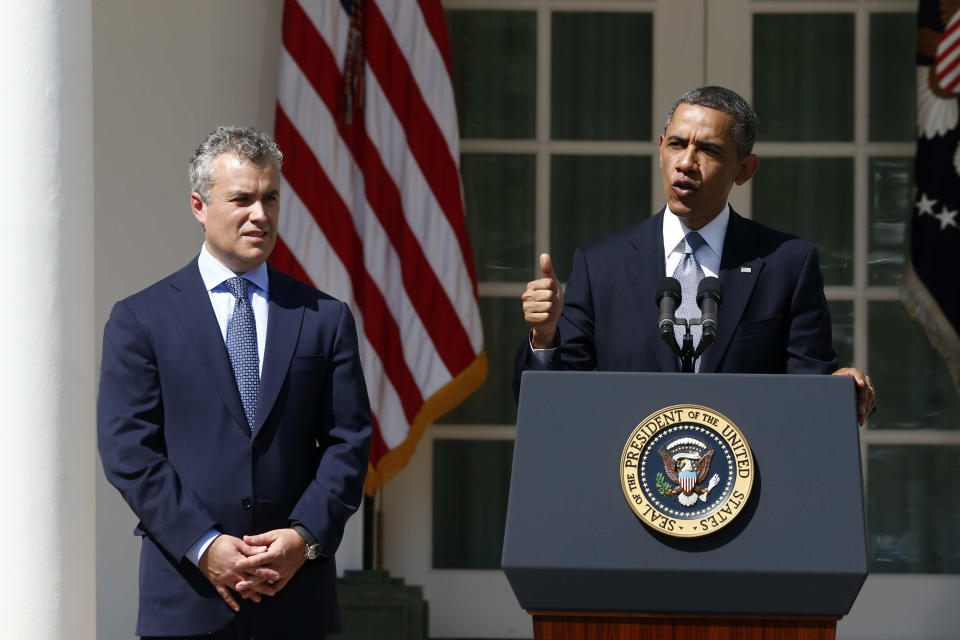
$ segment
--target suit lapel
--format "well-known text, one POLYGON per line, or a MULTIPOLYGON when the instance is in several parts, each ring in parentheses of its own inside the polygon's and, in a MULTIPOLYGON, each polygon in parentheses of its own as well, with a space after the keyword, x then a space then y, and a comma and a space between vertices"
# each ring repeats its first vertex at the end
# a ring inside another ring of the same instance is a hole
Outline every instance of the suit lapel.
POLYGON ((268 328, 261 377, 260 394, 253 433, 258 434, 275 403, 288 371, 299 337, 303 313, 303 304, 293 294, 291 283, 276 277, 274 269, 268 268, 270 287, 268 306, 268 328))
POLYGON ((764 260, 756 255, 748 224, 731 208, 730 218, 724 242, 719 275, 722 287, 722 298, 718 313, 718 327, 716 340, 702 355, 700 370, 703 374, 716 372, 717 367, 729 345, 753 291, 764 264, 764 260))
MULTIPOLYGON (((640 224, 629 240, 636 252, 624 264, 629 291, 634 294, 639 317, 633 331, 651 334, 652 345, 660 371, 669 372, 679 371, 678 361, 668 345, 659 338, 658 323, 659 314, 656 304, 657 286, 664 277, 663 218, 663 209, 650 224, 640 224)), ((647 370, 647 365, 643 365, 639 370, 647 370)))
POLYGON ((172 291, 169 301, 173 307, 183 332, 191 343, 205 367, 214 386, 239 428, 250 434, 232 369, 221 332, 207 291, 203 283, 195 258, 189 265, 176 274, 171 284, 172 291))

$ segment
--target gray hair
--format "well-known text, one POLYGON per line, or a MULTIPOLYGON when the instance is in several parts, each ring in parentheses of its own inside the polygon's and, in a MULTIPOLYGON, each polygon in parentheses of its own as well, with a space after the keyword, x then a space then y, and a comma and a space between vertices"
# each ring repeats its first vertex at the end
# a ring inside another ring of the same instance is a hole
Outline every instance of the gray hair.
POLYGON ((225 126, 221 125, 206 137, 197 148, 189 163, 188 175, 191 191, 199 193, 205 202, 209 203, 211 189, 217 178, 213 169, 213 163, 217 157, 230 151, 243 161, 250 161, 261 166, 271 161, 279 172, 282 166, 283 155, 272 136, 251 127, 225 126))
POLYGON ((667 114, 665 128, 669 126, 675 110, 681 103, 704 107, 723 112, 731 116, 733 120, 731 132, 741 157, 751 154, 756 137, 758 122, 757 116, 751 105, 741 96, 732 90, 718 86, 704 86, 689 91, 684 94, 676 101, 667 114))

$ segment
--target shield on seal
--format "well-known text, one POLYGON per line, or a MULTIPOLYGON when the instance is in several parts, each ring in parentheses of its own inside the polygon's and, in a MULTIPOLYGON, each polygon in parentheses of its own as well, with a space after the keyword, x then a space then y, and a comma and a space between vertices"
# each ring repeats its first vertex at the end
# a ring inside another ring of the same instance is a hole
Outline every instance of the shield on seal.
POLYGON ((680 486, 684 493, 689 494, 693 491, 696 481, 697 475, 696 471, 690 470, 692 471, 683 470, 678 473, 680 484, 680 486))

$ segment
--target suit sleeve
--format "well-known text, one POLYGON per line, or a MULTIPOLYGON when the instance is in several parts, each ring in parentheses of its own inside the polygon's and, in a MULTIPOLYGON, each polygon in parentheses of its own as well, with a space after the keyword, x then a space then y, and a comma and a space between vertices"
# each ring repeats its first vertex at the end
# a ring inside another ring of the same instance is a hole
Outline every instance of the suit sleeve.
POLYGON ((176 471, 166 457, 163 430, 164 418, 161 387, 155 352, 150 339, 128 304, 121 302, 115 305, 105 328, 97 408, 98 446, 106 477, 118 490, 140 520, 140 528, 171 556, 181 559, 202 534, 215 526, 215 520, 189 487, 183 485, 176 471))
MULTIPOLYGON (((594 340, 594 328, 595 322, 593 298, 589 271, 584 251, 579 247, 574 254, 573 269, 564 289, 564 308, 558 324, 558 334, 559 346, 550 364, 550 370, 596 370, 596 350, 594 340)), ((530 363, 534 357, 530 349, 528 335, 526 334, 515 356, 513 386, 515 401, 519 399, 520 384, 523 371, 533 368, 530 363)))
POLYGON ((832 331, 830 313, 823 291, 823 282, 817 250, 811 247, 807 253, 801 266, 796 286, 790 304, 790 316, 786 358, 786 372, 793 374, 830 374, 838 368, 837 357, 832 345, 832 331))
POLYGON ((289 519, 302 523, 317 539, 326 554, 333 554, 339 546, 347 519, 359 507, 368 463, 372 423, 371 412, 359 356, 357 333, 354 321, 346 304, 342 304, 331 359, 332 364, 331 383, 327 388, 330 397, 326 399, 332 408, 332 423, 329 429, 318 435, 324 452, 317 467, 315 476, 294 507, 289 519))

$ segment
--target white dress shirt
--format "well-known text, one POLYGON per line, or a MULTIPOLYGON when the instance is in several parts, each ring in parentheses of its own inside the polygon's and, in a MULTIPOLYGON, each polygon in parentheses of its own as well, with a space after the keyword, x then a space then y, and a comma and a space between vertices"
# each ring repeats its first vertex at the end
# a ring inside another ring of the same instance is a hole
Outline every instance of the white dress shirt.
MULTIPOLYGON (((237 300, 225 285, 225 281, 237 275, 211 255, 205 242, 198 257, 199 271, 207 291, 220 328, 222 337, 226 341, 227 329, 237 300)), ((261 374, 267 333, 269 282, 267 265, 264 263, 241 276, 254 286, 248 286, 248 294, 255 320, 258 348, 259 365, 261 374)))
MULTIPOLYGON (((727 203, 719 214, 698 231, 705 241, 696 252, 695 256, 704 272, 704 275, 718 277, 723 246, 730 216, 730 207, 727 203)), ((662 233, 663 237, 665 261, 662 276, 668 275, 672 276, 682 257, 685 247, 685 235, 691 230, 666 206, 664 213, 662 233)), ((530 341, 530 347, 535 358, 531 361, 531 370, 547 370, 557 348, 535 349, 530 341)))
MULTIPOLYGON (((206 288, 225 343, 229 322, 233 315, 236 299, 223 283, 237 275, 211 255, 205 242, 198 257, 198 265, 201 277, 206 288)), ((258 348, 259 370, 262 376, 262 371, 267 331, 269 282, 267 265, 264 263, 241 276, 248 281, 248 293, 255 320, 258 348)), ((221 532, 213 527, 201 536, 185 554, 196 566, 204 552, 221 532)))

